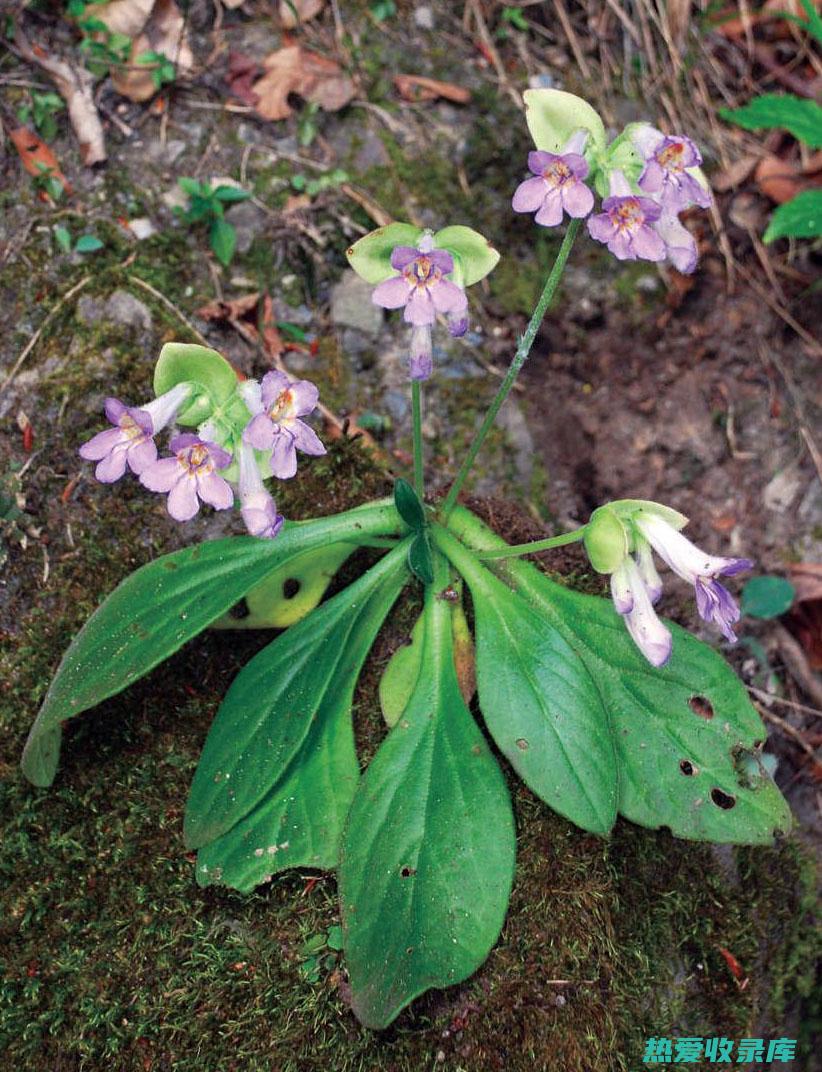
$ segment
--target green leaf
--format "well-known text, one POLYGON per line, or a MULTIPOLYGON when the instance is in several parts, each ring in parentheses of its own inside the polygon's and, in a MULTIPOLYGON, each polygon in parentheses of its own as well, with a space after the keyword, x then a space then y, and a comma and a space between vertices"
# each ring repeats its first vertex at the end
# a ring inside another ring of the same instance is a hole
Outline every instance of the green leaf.
MULTIPOLYGON (((677 836, 690 839, 749 844, 770 842, 775 831, 788 831, 791 824, 789 808, 766 771, 755 780, 740 778, 743 759, 757 755, 766 732, 740 681, 719 655, 676 625, 668 623, 674 637, 672 660, 663 668, 651 668, 634 645, 610 601, 574 592, 549 580, 530 563, 511 561, 497 568, 551 626, 564 635, 587 668, 599 692, 601 706, 610 716, 619 772, 619 812, 630 820, 651 828, 667 827, 677 836)), ((451 528, 475 547, 487 549, 506 545, 467 511, 457 507, 451 517, 451 528)))
POLYGON ((186 177, 181 177, 177 180, 180 188, 190 196, 202 196, 211 194, 210 186, 195 179, 186 177))
POLYGON ((222 218, 217 218, 212 221, 209 234, 209 239, 211 248, 220 263, 226 266, 231 262, 236 246, 236 233, 234 227, 226 220, 222 218))
POLYGON ((287 526, 275 542, 242 536, 208 542, 160 557, 131 574, 106 599, 73 640, 60 665, 27 740, 21 764, 26 777, 36 785, 47 786, 54 780, 59 756, 62 723, 127 688, 212 623, 265 576, 293 556, 355 531, 386 536, 398 531, 398 518, 391 507, 380 506, 287 526))
POLYGON ((363 576, 263 649, 240 671, 224 699, 209 731, 191 788, 184 821, 186 846, 201 849, 197 873, 200 883, 219 881, 245 891, 262 882, 267 874, 293 866, 334 867, 342 824, 358 781, 359 769, 354 749, 351 709, 354 687, 372 641, 407 577, 404 566, 405 547, 392 550, 363 576))
POLYGON ((343 948, 343 936, 342 927, 338 925, 331 926, 327 933, 327 945, 329 949, 340 952, 343 948))
POLYGON ((237 374, 232 365, 218 352, 196 344, 168 343, 162 347, 155 369, 153 385, 156 396, 160 396, 180 383, 190 382, 202 387, 202 394, 192 400, 177 416, 177 423, 191 426, 200 424, 210 416, 214 407, 225 403, 237 392, 238 384, 237 374))
POLYGON ((822 107, 814 101, 789 94, 763 94, 738 109, 721 108, 718 113, 725 119, 748 130, 783 128, 812 148, 822 148, 822 107))
POLYGON ((394 490, 394 499, 397 512, 413 532, 421 532, 426 524, 426 517, 424 505, 413 487, 401 477, 395 481, 394 490))
POLYGON ((443 529, 435 529, 435 541, 462 573, 472 592, 475 620, 477 684, 482 715, 498 747, 528 786, 548 805, 584 829, 605 835, 616 820, 618 791, 616 758, 609 715, 588 668, 556 625, 498 579, 443 529))
POLYGON ((591 134, 590 145, 595 152, 604 151, 606 144, 606 135, 601 117, 586 101, 568 92, 550 89, 534 89, 525 91, 526 122, 537 149, 557 153, 561 151, 573 133, 582 127, 591 134))
POLYGON ((492 271, 500 259, 500 254, 485 237, 470 228, 463 226, 449 226, 437 232, 434 236, 435 246, 452 254, 455 261, 455 270, 453 274, 462 286, 469 286, 479 281, 492 271))
POLYGON ((383 743, 366 772, 352 804, 344 834, 339 879, 346 962, 351 981, 353 1009, 367 1027, 384 1028, 417 996, 429 988, 450 986, 468 977, 485 959, 497 939, 504 920, 513 875, 515 838, 510 800, 502 773, 460 695, 452 659, 450 611, 433 587, 426 592, 424 655, 425 670, 401 719, 383 743))
POLYGON ((62 251, 67 253, 71 251, 72 245, 72 240, 69 232, 65 227, 57 226, 54 229, 55 240, 62 251))
POLYGON ((371 284, 377 284, 397 273, 390 265, 391 252, 398 245, 416 246, 419 239, 423 232, 421 228, 406 223, 393 223, 376 230, 363 237, 347 250, 346 255, 351 266, 359 276, 371 284))
POLYGON ((357 547, 353 542, 325 546, 298 555, 273 572, 245 595, 246 613, 242 618, 227 614, 213 624, 211 628, 226 629, 255 629, 268 628, 285 629, 295 624, 312 611, 320 602, 335 574, 357 547))
POLYGON ((764 242, 769 243, 781 237, 814 238, 822 235, 822 190, 808 190, 800 193, 791 200, 781 205, 774 211, 763 237, 764 242))
POLYGON ((408 565, 410 570, 423 584, 428 585, 433 584, 433 563, 431 546, 427 531, 423 531, 415 536, 408 549, 408 565))
POLYGON ((794 586, 785 578, 774 576, 758 576, 748 580, 742 589, 741 610, 744 615, 761 619, 769 619, 776 618, 791 608, 796 592, 794 586))
POLYGON ((250 192, 238 187, 224 185, 220 185, 214 191, 214 197, 218 200, 224 203, 235 203, 247 200, 253 196, 250 192))
POLYGON ((424 633, 424 620, 422 614, 417 620, 413 628, 408 642, 394 652, 384 670, 378 686, 378 694, 382 713, 385 721, 390 729, 398 722, 414 691, 419 676, 422 658, 422 644, 424 633))
POLYGON ((86 234, 79 237, 76 243, 75 248, 76 252, 81 253, 89 253, 97 251, 103 248, 104 244, 100 239, 92 235, 86 234))

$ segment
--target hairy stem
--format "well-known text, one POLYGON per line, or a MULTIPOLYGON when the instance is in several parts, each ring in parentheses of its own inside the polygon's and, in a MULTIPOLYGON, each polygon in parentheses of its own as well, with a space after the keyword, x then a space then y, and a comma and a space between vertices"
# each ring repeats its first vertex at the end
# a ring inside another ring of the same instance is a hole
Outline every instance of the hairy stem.
POLYGON ((442 516, 447 520, 480 449, 495 419, 500 408, 510 392, 518 374, 530 353, 536 334, 559 284, 569 255, 581 224, 581 220, 573 219, 570 223, 555 261, 527 328, 520 342, 508 371, 470 447, 442 508, 442 516))

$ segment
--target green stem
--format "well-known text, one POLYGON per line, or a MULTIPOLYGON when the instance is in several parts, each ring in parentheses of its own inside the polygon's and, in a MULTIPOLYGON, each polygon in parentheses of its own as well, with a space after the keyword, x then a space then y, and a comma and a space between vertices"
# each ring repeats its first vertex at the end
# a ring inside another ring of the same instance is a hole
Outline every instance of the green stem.
POLYGON ((486 436, 492 425, 500 408, 510 392, 518 374, 530 353, 536 334, 558 286, 571 250, 581 224, 581 220, 573 219, 570 223, 555 261, 530 321, 517 349, 508 371, 479 429, 474 438, 442 508, 442 516, 447 520, 486 436))
POLYGON ((423 459, 421 401, 421 386, 419 380, 412 380, 413 439, 414 475, 414 488, 419 498, 423 501, 424 493, 423 459))
POLYGON ((558 547, 580 541, 584 537, 585 526, 579 529, 553 537, 518 545, 511 545, 498 549, 479 552, 478 556, 481 560, 494 559, 499 559, 533 553, 558 547))

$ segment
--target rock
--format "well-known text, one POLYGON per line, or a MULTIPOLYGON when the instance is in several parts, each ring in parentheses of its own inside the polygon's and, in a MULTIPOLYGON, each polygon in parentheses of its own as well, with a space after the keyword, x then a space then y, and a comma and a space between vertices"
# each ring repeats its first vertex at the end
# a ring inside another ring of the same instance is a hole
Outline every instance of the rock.
POLYGON ((119 325, 135 328, 145 331, 150 331, 152 327, 152 315, 148 308, 128 291, 123 289, 118 289, 110 296, 105 305, 103 318, 119 325))
POLYGON ((497 423, 505 433, 513 458, 518 480, 526 487, 530 486, 533 470, 533 460, 535 452, 534 442, 523 413, 519 406, 509 397, 502 405, 497 418, 497 423))
POLYGON ((245 201, 237 204, 228 212, 227 217, 230 223, 234 226, 236 233, 236 249, 239 254, 247 253, 256 237, 264 232, 266 220, 265 215, 261 209, 251 201, 245 201))
POLYGON ((393 389, 386 392, 383 399, 383 404, 395 423, 402 423, 408 415, 410 410, 410 401, 406 393, 400 390, 393 389))
POLYGON ((358 276, 351 270, 346 270, 339 283, 333 287, 331 295, 331 319, 336 328, 354 328, 367 336, 374 337, 379 334, 383 323, 383 313, 381 308, 373 304, 371 297, 373 287, 358 276))
POLYGON ((151 161, 161 165, 168 166, 173 166, 187 149, 187 142, 175 139, 169 141, 164 144, 158 140, 150 143, 146 148, 146 155, 151 161))
POLYGON ((177 208, 185 209, 188 205, 188 196, 176 183, 161 195, 161 200, 164 205, 172 211, 177 208))
POLYGON ((413 17, 415 23, 420 29, 427 30, 433 30, 435 26, 434 16, 431 7, 423 5, 415 8, 413 17))
POLYGON ((355 328, 346 328, 342 333, 340 340, 341 350, 346 359, 354 359, 353 363, 358 370, 372 368, 376 362, 376 355, 374 347, 373 336, 365 333, 355 328))
POLYGON ((86 295, 79 298, 76 308, 76 319, 81 323, 90 326, 99 322, 103 319, 104 309, 104 302, 99 298, 86 295))
POLYGON ((783 513, 790 507, 799 491, 803 481, 798 465, 794 464, 779 471, 768 483, 763 492, 763 503, 767 509, 783 513))
POLYGON ((156 233, 156 229, 150 219, 146 217, 141 217, 129 221, 128 225, 129 229, 137 240, 144 240, 152 236, 156 233))

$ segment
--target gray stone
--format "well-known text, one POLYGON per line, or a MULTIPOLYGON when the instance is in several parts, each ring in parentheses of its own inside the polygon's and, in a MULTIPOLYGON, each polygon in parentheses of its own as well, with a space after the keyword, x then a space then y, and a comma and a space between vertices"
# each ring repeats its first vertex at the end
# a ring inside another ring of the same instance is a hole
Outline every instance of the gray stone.
POLYGON ((383 323, 383 313, 381 308, 373 304, 371 296, 373 287, 358 276, 351 270, 346 270, 339 283, 331 290, 331 319, 337 328, 354 328, 367 336, 374 337, 379 334, 383 323))
POLYGON ((358 371, 374 367, 376 360, 376 354, 372 335, 364 333, 355 328, 346 328, 342 333, 340 340, 341 349, 345 358, 353 358, 358 371))
POLYGON ((533 461, 535 450, 534 441, 522 411, 518 405, 509 397, 500 409, 497 419, 497 425, 504 430, 510 448, 512 452, 517 478, 526 487, 530 486, 533 470, 533 461))
POLYGON ((80 323, 90 326, 98 323, 103 319, 104 311, 104 304, 102 299, 86 295, 79 298, 76 308, 76 318, 80 323))
POLYGON ((178 139, 174 139, 164 143, 158 140, 150 143, 146 148, 146 154, 152 161, 164 166, 173 166, 188 148, 187 142, 178 139))
POLYGON ((261 209, 251 201, 245 201, 237 204, 228 212, 227 217, 230 223, 234 226, 236 233, 236 249, 239 254, 247 253, 256 237, 263 232, 266 221, 265 215, 261 209))
POLYGON ((148 308, 128 291, 119 288, 110 296, 105 305, 104 314, 104 319, 123 326, 135 328, 145 331, 152 330, 152 315, 148 308))
POLYGON ((434 16, 431 7, 425 5, 415 7, 413 19, 415 23, 420 29, 429 30, 433 30, 435 25, 434 16))
POLYGON ((410 402, 406 392, 392 389, 386 392, 383 399, 383 404, 385 408, 396 423, 402 423, 408 415, 410 410, 410 402))

